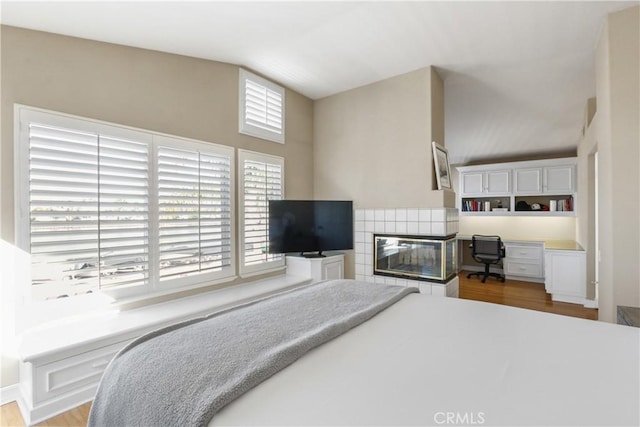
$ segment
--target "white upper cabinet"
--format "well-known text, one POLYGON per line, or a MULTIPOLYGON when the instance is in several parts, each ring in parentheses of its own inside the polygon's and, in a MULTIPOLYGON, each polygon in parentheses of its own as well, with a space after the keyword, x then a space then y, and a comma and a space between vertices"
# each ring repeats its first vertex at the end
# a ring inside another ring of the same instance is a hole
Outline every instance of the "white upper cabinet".
POLYGON ((498 215, 575 216, 577 192, 577 158, 557 158, 552 159, 464 166, 457 167, 459 178, 458 207, 466 215, 498 215), (531 208, 525 210, 528 204, 531 208), (518 207, 522 201, 522 206, 518 207))
POLYGON ((464 172, 460 174, 461 188, 461 193, 465 195, 508 195, 510 192, 510 184, 511 170, 497 170, 493 171, 464 172))
POLYGON ((575 190, 574 180, 575 172, 575 165, 559 165, 557 166, 549 166, 530 168, 520 168, 514 169, 514 193, 527 195, 544 194, 572 194, 575 190))
POLYGON ((542 194, 542 182, 543 168, 519 168, 514 170, 514 181, 515 185, 514 192, 516 194, 542 194))
POLYGON ((559 166, 545 167, 543 177, 543 192, 550 194, 566 194, 573 193, 575 187, 574 183, 575 169, 574 165, 563 165, 559 166))

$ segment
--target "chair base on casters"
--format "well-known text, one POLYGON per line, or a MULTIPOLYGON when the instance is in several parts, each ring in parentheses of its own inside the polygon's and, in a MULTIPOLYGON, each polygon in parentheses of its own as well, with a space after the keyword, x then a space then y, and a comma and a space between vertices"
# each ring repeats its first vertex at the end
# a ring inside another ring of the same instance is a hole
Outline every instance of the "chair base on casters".
POLYGON ((489 264, 485 264, 485 268, 484 272, 473 272, 468 274, 466 278, 470 278, 473 276, 479 276, 477 277, 483 276, 481 282, 485 284, 487 277, 494 277, 498 279, 500 281, 504 283, 505 281, 505 276, 497 273, 493 273, 489 271, 490 266, 489 264))

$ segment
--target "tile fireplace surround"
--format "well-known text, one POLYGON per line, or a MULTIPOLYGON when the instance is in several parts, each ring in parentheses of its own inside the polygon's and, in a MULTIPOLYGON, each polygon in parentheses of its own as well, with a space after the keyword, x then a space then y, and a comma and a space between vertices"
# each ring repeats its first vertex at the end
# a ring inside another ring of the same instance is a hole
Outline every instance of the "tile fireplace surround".
POLYGON ((449 296, 458 297, 458 278, 456 277, 446 284, 433 283, 424 281, 387 277, 373 274, 373 233, 407 235, 432 236, 446 236, 458 233, 458 208, 398 208, 394 209, 355 209, 354 241, 355 267, 355 279, 375 283, 382 283, 406 286, 414 286, 419 288, 420 292, 440 296, 449 296))

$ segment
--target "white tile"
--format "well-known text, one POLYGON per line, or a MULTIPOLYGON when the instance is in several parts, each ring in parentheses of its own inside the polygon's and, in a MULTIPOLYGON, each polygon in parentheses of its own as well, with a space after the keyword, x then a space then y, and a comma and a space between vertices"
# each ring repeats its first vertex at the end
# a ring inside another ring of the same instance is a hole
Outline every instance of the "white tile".
POLYGON ((371 246, 373 241, 373 233, 367 232, 365 232, 365 241, 364 241, 366 245, 371 246))
POLYGON ((431 285, 426 283, 420 283, 418 287, 420 291, 420 293, 430 295, 432 292, 431 285))
POLYGON ((355 231, 357 232, 361 231, 365 231, 365 222, 363 221, 355 221, 355 231))
POLYGON ((358 264, 365 264, 365 254, 363 253, 357 253, 355 256, 355 263, 358 264))
POLYGON ((356 264, 355 267, 355 272, 356 276, 357 274, 364 275, 365 270, 365 266, 362 264, 356 264))
POLYGON ((385 221, 388 222, 395 222, 396 218, 396 213, 395 209, 386 209, 385 212, 385 221))
POLYGON ((446 232, 445 222, 432 222, 431 225, 431 234, 435 236, 444 236, 446 232))
POLYGON ((369 232, 373 232, 375 227, 375 222, 373 221, 365 221, 365 231, 369 232))
POLYGON ((365 219, 365 211, 361 209, 357 209, 356 211, 355 209, 355 220, 358 221, 364 221, 365 219))
POLYGON ((396 285, 400 286, 407 287, 407 283, 408 281, 404 279, 397 279, 396 281, 396 285))
POLYGON ((385 231, 385 222, 380 222, 376 221, 375 224, 374 228, 374 232, 379 233, 384 233, 385 231))
POLYGON ((355 239, 354 239, 356 243, 359 242, 365 242, 365 233, 363 232, 355 232, 355 239))
POLYGON ((376 209, 374 212, 375 221, 384 221, 385 219, 385 210, 383 209, 376 209))
POLYGON ((396 222, 396 232, 399 233, 407 233, 407 222, 396 222))
POLYGON ((434 221, 439 221, 443 222, 446 221, 446 217, 445 208, 434 208, 436 209, 432 209, 432 214, 431 220, 434 221))
POLYGON ((375 284, 376 283, 384 284, 385 282, 385 278, 384 276, 376 275, 372 277, 374 277, 375 284))
POLYGON ((395 233, 396 231, 396 223, 394 222, 389 222, 385 223, 385 232, 388 233, 395 233))
POLYGON ((414 287, 419 288, 419 286, 421 283, 421 282, 413 280, 407 280, 407 286, 410 287, 414 287))
POLYGON ((407 233, 410 234, 419 234, 419 223, 417 222, 407 222, 407 233))
POLYGON ((363 240, 363 242, 359 242, 355 243, 355 250, 356 254, 361 253, 365 254, 365 249, 366 245, 363 240))
POLYGON ((417 209, 407 209, 407 221, 419 221, 419 210, 417 209))
POLYGON ((407 209, 403 208, 399 208, 401 209, 396 209, 396 221, 406 221, 407 219, 407 209))
POLYGON ((365 275, 360 274, 356 274, 355 277, 356 280, 360 281, 364 281, 365 277, 365 275))
POLYGON ((369 276, 373 276, 373 266, 369 264, 367 265, 365 265, 365 275, 369 276))
POLYGON ((365 243, 364 253, 370 256, 369 257, 370 258, 371 258, 370 255, 372 254, 373 249, 371 243, 365 243))
POLYGON ((430 209, 420 209, 419 212, 419 221, 422 222, 428 222, 432 220, 432 210, 430 209))
POLYGON ((365 281, 370 283, 374 283, 374 279, 372 275, 364 275, 365 279, 364 279, 365 281))
POLYGON ((374 221, 375 219, 374 210, 372 209, 366 209, 365 212, 365 220, 368 221, 374 221))
POLYGON ((388 285, 394 285, 396 284, 396 280, 395 278, 387 277, 385 279, 385 283, 388 285))
POLYGON ((432 230, 432 223, 428 222, 420 222, 419 225, 419 234, 422 235, 429 235, 434 234, 432 230))
POLYGON ((438 284, 434 284, 432 285, 431 294, 434 296, 446 297, 446 287, 443 283, 442 285, 438 284))

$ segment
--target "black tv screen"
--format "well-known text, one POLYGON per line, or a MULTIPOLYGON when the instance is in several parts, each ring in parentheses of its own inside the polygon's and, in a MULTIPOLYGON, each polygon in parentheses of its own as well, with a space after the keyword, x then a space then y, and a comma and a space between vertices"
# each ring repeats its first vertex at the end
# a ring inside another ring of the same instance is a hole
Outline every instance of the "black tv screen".
POLYGON ((274 200, 269 202, 269 253, 298 253, 308 256, 322 256, 322 251, 353 249, 353 201, 303 200, 274 200), (306 252, 314 252, 317 254, 303 254, 306 252))

